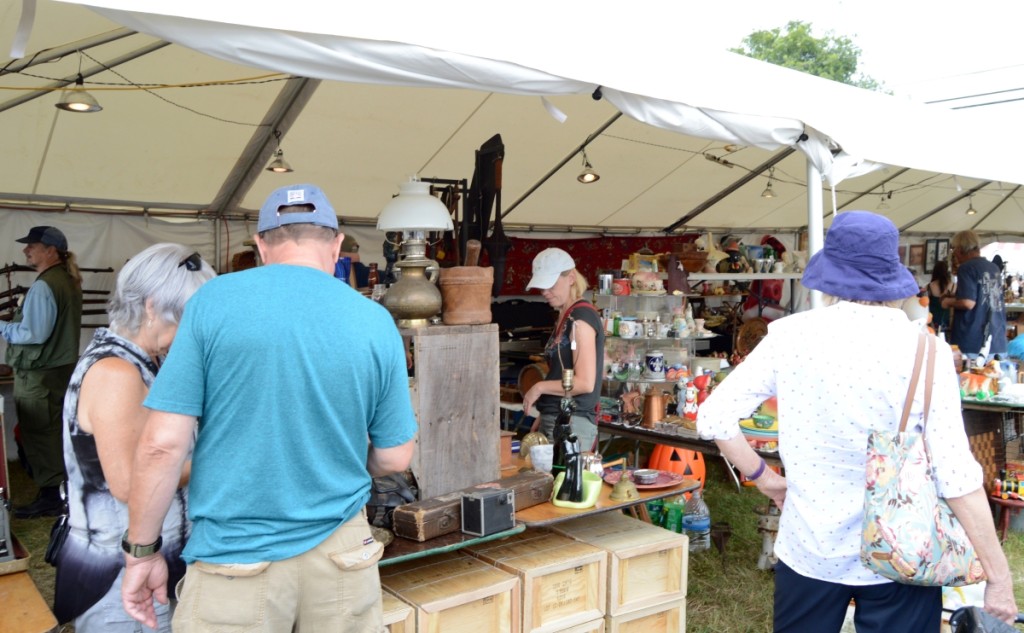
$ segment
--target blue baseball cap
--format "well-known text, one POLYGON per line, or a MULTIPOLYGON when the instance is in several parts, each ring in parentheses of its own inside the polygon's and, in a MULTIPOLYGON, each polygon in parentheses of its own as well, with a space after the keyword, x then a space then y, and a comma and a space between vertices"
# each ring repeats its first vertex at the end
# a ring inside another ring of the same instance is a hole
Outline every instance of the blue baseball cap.
POLYGON ((257 232, 260 233, 290 224, 312 224, 338 230, 338 223, 335 211, 320 188, 310 184, 299 184, 282 187, 272 192, 260 209, 257 232), (293 205, 309 205, 313 208, 307 212, 296 211, 280 214, 279 209, 293 205))
POLYGON ((15 240, 16 242, 29 244, 34 243, 40 243, 54 247, 59 251, 67 251, 68 247, 67 239, 62 231, 52 226, 38 226, 31 228, 27 236, 15 240))

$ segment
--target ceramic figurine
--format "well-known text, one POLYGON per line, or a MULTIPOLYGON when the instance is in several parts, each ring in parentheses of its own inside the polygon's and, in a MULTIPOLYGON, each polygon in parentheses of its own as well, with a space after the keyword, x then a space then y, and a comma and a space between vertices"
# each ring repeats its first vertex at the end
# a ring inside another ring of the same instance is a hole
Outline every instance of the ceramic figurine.
POLYGON ((686 384, 685 393, 685 400, 682 412, 683 417, 690 420, 696 420, 698 409, 697 396, 699 391, 692 381, 686 384))

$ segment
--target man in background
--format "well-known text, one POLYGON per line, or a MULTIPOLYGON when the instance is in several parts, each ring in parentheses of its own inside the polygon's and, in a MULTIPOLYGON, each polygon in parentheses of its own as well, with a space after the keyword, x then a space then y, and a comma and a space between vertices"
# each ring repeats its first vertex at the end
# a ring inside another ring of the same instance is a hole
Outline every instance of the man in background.
POLYGON ((366 288, 368 284, 369 268, 360 261, 359 245, 355 238, 349 235, 345 235, 334 270, 334 277, 350 285, 356 289, 366 288))
POLYGON ((1006 321, 1002 276, 998 267, 980 255, 980 238, 973 230, 957 232, 950 241, 955 266, 956 282, 955 294, 948 295, 942 299, 942 308, 954 310, 949 342, 958 346, 961 352, 970 359, 977 358, 991 336, 988 355, 998 354, 1005 355, 1007 350, 1006 321))
POLYGON ((297 630, 380 631, 381 599, 377 565, 384 547, 373 539, 363 509, 370 495, 371 477, 406 470, 412 456, 416 423, 411 405, 402 339, 388 311, 332 277, 343 238, 333 209, 320 189, 307 184, 276 189, 261 208, 255 245, 266 265, 210 280, 188 302, 174 344, 144 404, 151 410, 136 456, 129 497, 130 524, 122 545, 127 555, 122 595, 126 611, 141 622, 154 626, 152 597, 167 601, 167 572, 163 557, 158 555, 160 523, 168 506, 197 421, 201 420, 192 461, 189 501, 193 530, 183 554, 188 566, 172 625, 176 633, 217 628, 287 631, 297 630))
POLYGON ((0 333, 8 343, 6 362, 15 370, 14 397, 21 440, 31 474, 39 489, 36 499, 28 505, 15 509, 15 516, 23 519, 62 514, 64 503, 59 489, 66 477, 63 458, 62 427, 64 396, 79 355, 82 308, 81 276, 64 234, 53 226, 36 226, 16 242, 27 244, 23 250, 28 264, 39 273, 10 322, 0 321, 0 333))

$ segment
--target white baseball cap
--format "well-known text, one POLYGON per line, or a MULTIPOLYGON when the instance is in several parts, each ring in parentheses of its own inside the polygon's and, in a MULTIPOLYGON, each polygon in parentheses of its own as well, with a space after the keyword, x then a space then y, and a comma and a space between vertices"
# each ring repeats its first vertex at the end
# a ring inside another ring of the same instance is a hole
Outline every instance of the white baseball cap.
POLYGON ((549 248, 542 251, 533 259, 532 269, 533 275, 526 289, 538 288, 544 290, 553 287, 562 273, 575 268, 574 259, 565 251, 558 248, 549 248))

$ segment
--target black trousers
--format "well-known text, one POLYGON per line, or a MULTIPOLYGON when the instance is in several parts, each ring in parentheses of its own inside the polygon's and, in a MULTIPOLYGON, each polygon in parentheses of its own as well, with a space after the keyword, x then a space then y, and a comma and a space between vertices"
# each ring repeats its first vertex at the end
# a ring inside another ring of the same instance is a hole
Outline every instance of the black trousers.
POLYGON ((920 587, 890 582, 868 586, 847 585, 808 578, 795 572, 780 560, 775 566, 774 633, 830 633, 840 631, 851 599, 855 601, 855 623, 857 633, 938 633, 941 625, 942 593, 940 587, 920 587))

